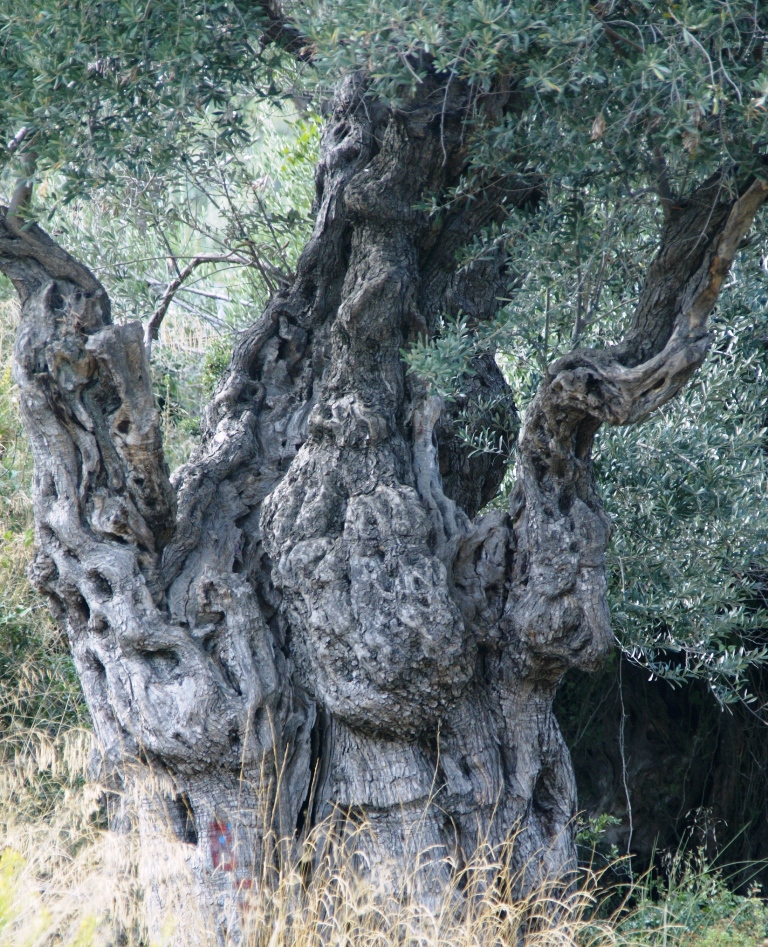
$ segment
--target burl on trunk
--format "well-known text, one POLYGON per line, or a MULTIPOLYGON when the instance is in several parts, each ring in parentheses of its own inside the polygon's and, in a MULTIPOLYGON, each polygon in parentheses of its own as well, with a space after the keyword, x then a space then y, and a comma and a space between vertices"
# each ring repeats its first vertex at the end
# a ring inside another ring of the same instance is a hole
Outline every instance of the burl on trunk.
MULTIPOLYGON (((633 424, 675 395, 704 358, 709 343, 706 322, 739 243, 768 192, 762 180, 739 182, 725 169, 672 209, 625 343, 602 351, 578 349, 551 365, 523 419, 517 454, 517 481, 508 511, 481 512, 499 487, 506 466, 496 455, 472 456, 452 431, 450 409, 404 368, 400 349, 439 330, 441 316, 462 313, 474 324, 493 317, 508 279, 502 252, 462 268, 456 258, 484 226, 542 198, 533 179, 488 180, 480 196, 435 217, 419 204, 457 183, 466 167, 467 92, 427 81, 406 109, 384 107, 353 77, 339 90, 327 122, 316 179, 315 225, 291 287, 275 296, 239 343, 206 411, 203 438, 191 461, 168 478, 141 325, 113 325, 106 293, 89 271, 11 211, 0 221, 0 267, 15 283, 23 305, 14 366, 35 463, 34 504, 38 550, 31 572, 67 634, 103 753, 103 778, 139 786, 139 828, 149 845, 163 826, 175 831, 197 884, 196 902, 225 929, 276 838, 293 838, 330 816, 336 845, 364 819, 369 827, 355 838, 368 864, 402 864, 428 850, 415 894, 429 901, 452 865, 466 863, 481 842, 498 847, 514 831, 511 857, 528 885, 572 866, 575 793, 570 759, 550 707, 557 683, 568 667, 594 667, 611 646, 604 555, 611 529, 596 489, 590 454, 600 424, 633 424)), ((466 386, 516 410, 491 353, 477 357, 466 386)), ((163 908, 162 865, 150 871, 150 896, 163 908)))

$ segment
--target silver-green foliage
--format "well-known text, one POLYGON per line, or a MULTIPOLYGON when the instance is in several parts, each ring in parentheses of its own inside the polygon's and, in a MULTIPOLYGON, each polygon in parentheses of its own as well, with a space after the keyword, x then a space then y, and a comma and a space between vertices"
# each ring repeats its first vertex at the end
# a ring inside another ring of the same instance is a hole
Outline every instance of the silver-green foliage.
MULTIPOLYGON (((742 698, 750 700, 747 669, 768 657, 768 612, 765 608, 768 560, 768 457, 765 425, 768 418, 768 370, 766 293, 759 293, 759 270, 748 291, 727 293, 715 329, 717 340, 706 365, 682 397, 637 428, 603 430, 599 443, 598 467, 606 504, 617 526, 609 551, 612 623, 625 651, 655 674, 674 682, 702 677, 724 704, 742 698)), ((758 270, 759 260, 753 256, 742 268, 758 270)))

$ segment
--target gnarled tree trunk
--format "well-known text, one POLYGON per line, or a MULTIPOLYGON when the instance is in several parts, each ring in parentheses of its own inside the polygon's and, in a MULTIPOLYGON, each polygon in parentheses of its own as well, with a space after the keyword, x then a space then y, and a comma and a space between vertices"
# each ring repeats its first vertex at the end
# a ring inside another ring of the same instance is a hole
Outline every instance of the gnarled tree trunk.
MULTIPOLYGON (((508 277, 501 253, 462 268, 456 258, 485 225, 539 198, 534 180, 488 180, 481 196, 435 218, 416 206, 459 181, 467 160, 464 136, 472 98, 458 83, 424 82, 407 108, 384 107, 355 76, 344 83, 329 115, 318 168, 315 227, 290 288, 276 295, 238 345, 205 415, 203 439, 192 460, 168 478, 140 325, 112 325, 107 296, 95 278, 34 226, 23 228, 11 213, 0 224, 0 267, 15 281, 23 304, 14 368, 35 460, 34 498, 38 551, 32 572, 66 630, 105 757, 119 778, 138 781, 146 845, 163 825, 173 828, 193 876, 201 912, 214 914, 221 934, 233 925, 270 837, 290 836, 333 814, 339 839, 364 816, 371 826, 356 844, 397 864, 428 849, 431 857, 415 880, 417 895, 429 901, 452 861, 466 862, 482 841, 497 846, 514 830, 513 860, 527 885, 573 865, 574 780, 570 759, 552 713, 553 692, 568 667, 594 668, 611 645, 604 556, 611 529, 596 489, 589 451, 599 425, 636 423, 675 394, 703 360, 709 341, 705 323, 738 246, 768 190, 759 180, 729 192, 723 171, 672 210, 625 343, 608 351, 575 350, 551 366, 522 422, 510 510, 481 512, 502 481, 505 465, 494 455, 472 456, 452 432, 451 411, 405 370, 399 351, 421 335, 434 336, 441 315, 462 312, 476 322, 492 317, 508 277)), ((516 408, 491 354, 478 358, 467 388, 516 408)), ((153 864, 152 895, 162 909, 162 865, 153 864)))

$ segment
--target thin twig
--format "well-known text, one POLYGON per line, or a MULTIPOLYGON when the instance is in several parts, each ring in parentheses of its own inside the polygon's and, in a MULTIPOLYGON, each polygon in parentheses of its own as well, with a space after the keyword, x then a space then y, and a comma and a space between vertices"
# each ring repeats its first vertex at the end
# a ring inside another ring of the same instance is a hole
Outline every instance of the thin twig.
POLYGON ((225 255, 199 255, 194 257, 181 269, 176 277, 171 281, 153 314, 145 327, 144 340, 147 358, 151 359, 152 342, 157 339, 160 326, 176 293, 195 268, 202 264, 209 263, 215 263, 230 262, 234 259, 238 259, 234 254, 230 253, 225 255))
POLYGON ((625 725, 627 718, 624 702, 623 690, 622 657, 621 652, 618 657, 619 665, 619 673, 618 678, 621 715, 620 723, 619 744, 622 772, 622 781, 626 800, 629 829, 627 843, 627 852, 630 875, 632 875, 631 848, 634 826, 630 792, 629 788, 625 748, 625 725))
MULTIPOLYGON (((218 293, 192 288, 192 286, 181 286, 176 292, 189 293, 203 297, 229 303, 233 302, 232 297, 222 295, 218 293)), ((147 282, 150 287, 159 287, 164 285, 164 282, 148 277, 147 282)))

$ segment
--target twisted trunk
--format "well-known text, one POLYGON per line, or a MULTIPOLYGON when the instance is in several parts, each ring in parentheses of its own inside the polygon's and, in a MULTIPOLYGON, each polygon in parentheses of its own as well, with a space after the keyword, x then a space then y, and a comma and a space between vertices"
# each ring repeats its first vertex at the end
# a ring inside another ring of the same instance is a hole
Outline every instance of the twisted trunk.
MULTIPOLYGON (((595 667, 611 644, 604 559, 610 528, 595 486, 589 450, 600 423, 634 424, 674 395, 703 360, 709 342, 705 323, 740 241, 768 191, 757 181, 728 196, 722 175, 705 183, 672 214, 625 344, 609 351, 576 350, 550 367, 522 424, 510 511, 478 512, 500 485, 505 466, 495 455, 472 457, 452 432, 450 411, 404 368, 399 351, 420 336, 436 333, 442 313, 490 319, 508 278, 501 253, 461 268, 456 255, 489 223, 537 199, 536 181, 489 181, 481 196, 435 218, 416 206, 457 182, 465 168, 469 91, 431 79, 400 111, 380 105, 355 77, 342 86, 328 119, 318 169, 315 225, 291 287, 277 294, 239 344, 206 412, 203 439, 192 460, 168 479, 140 325, 113 326, 105 292, 92 275, 35 228, 0 222, 0 267, 14 280, 23 302, 15 371, 35 460, 36 584, 47 593, 71 645, 108 770, 140 787, 140 826, 150 852, 157 834, 170 828, 195 882, 194 901, 222 935, 234 925, 273 838, 289 837, 332 815, 337 845, 365 816, 371 828, 355 841, 374 865, 397 864, 429 848, 430 856, 414 879, 417 896, 430 900, 450 864, 468 860, 482 841, 497 847, 515 830, 514 860, 524 885, 572 866, 575 789, 570 759, 552 713, 553 694, 565 669, 595 667)), ((478 358, 466 388, 516 409, 491 354, 478 358)), ((151 893, 162 912, 164 863, 156 858, 148 868, 151 893)))

